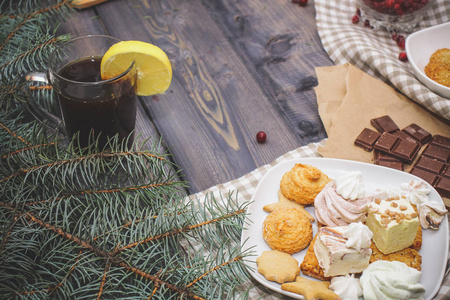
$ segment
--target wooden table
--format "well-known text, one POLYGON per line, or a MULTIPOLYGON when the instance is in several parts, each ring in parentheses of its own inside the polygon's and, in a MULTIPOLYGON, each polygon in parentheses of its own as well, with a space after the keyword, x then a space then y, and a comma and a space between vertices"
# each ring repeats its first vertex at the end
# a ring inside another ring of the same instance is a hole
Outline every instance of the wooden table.
POLYGON ((88 8, 77 10, 59 27, 59 33, 70 33, 74 36, 93 34, 106 34, 126 40, 138 40, 152 43, 163 49, 167 53, 173 68, 173 79, 169 90, 163 95, 140 98, 136 130, 145 138, 162 138, 163 144, 173 156, 174 162, 182 169, 183 179, 189 182, 191 193, 237 178, 297 147, 322 140, 326 134, 318 114, 316 96, 313 88, 317 83, 314 67, 333 64, 323 49, 316 28, 313 0, 305 8, 286 0, 188 0, 110 0, 88 8), (267 134, 266 143, 258 143, 255 136, 261 130, 267 134))

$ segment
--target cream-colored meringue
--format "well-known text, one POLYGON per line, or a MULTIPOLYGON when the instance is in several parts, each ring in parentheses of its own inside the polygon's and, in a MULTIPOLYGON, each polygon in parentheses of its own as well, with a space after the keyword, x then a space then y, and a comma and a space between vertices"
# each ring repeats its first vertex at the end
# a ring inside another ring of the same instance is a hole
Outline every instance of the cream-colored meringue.
POLYGON ((363 291, 364 300, 424 300, 425 287, 420 282, 421 272, 413 268, 409 267, 404 263, 396 261, 388 261, 380 260, 372 263, 363 272, 360 281, 363 291))
POLYGON ((421 204, 429 201, 429 199, 428 194, 432 191, 424 181, 416 180, 411 180, 410 182, 401 184, 402 193, 411 204, 419 205, 421 204))
POLYGON ((371 230, 367 226, 360 222, 352 223, 347 226, 343 233, 343 237, 347 238, 346 247, 353 248, 359 251, 363 248, 367 248, 370 247, 373 234, 371 230))
POLYGON ((358 278, 354 278, 354 274, 351 275, 347 274, 348 275, 334 277, 331 279, 331 283, 329 287, 334 292, 343 300, 358 300, 363 294, 359 279, 358 278))
POLYGON ((352 200, 356 200, 364 197, 365 193, 364 184, 362 178, 362 173, 359 171, 354 171, 352 172, 348 172, 342 175, 335 178, 334 180, 336 184, 336 192, 340 195, 345 199, 352 200))
POLYGON ((330 227, 345 226, 351 223, 362 221, 363 222, 366 218, 366 213, 368 209, 367 205, 371 202, 372 198, 365 197, 352 201, 347 200, 337 193, 335 183, 336 182, 332 181, 328 183, 316 197, 314 202, 315 212, 318 222, 330 227))
POLYGON ((447 212, 447 210, 444 204, 439 202, 433 201, 427 201, 429 202, 422 203, 419 208, 419 218, 421 226, 425 229, 430 228, 435 230, 439 229, 439 227, 447 212))

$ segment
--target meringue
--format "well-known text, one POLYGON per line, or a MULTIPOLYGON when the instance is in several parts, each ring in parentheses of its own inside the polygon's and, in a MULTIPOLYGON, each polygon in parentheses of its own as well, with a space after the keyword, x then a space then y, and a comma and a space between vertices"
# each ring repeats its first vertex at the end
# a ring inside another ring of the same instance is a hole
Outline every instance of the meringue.
POLYGON ((349 248, 353 248, 359 252, 362 248, 366 248, 370 247, 373 234, 371 230, 365 225, 360 222, 356 223, 352 223, 348 225, 345 229, 342 234, 347 240, 345 245, 349 248))
POLYGON ((364 222, 366 218, 366 213, 368 209, 368 204, 373 200, 369 197, 364 197, 353 201, 347 200, 337 193, 336 188, 336 183, 333 181, 327 183, 320 193, 316 197, 314 201, 316 219, 322 224, 330 227, 343 226, 356 222, 364 222))
POLYGON ((423 300, 423 298, 425 291, 424 285, 420 283, 421 272, 413 268, 408 267, 406 264, 396 261, 387 261, 379 260, 370 264, 368 268, 363 271, 360 281, 363 292, 364 300, 377 300, 381 299, 386 300, 423 300))
POLYGON ((439 229, 440 225, 444 218, 447 210, 444 204, 439 202, 433 201, 429 201, 420 205, 419 210, 419 218, 421 226, 425 229, 430 228, 435 230, 439 229))
POLYGON ((419 206, 420 204, 428 202, 429 200, 428 194, 432 191, 431 190, 425 182, 417 180, 412 180, 408 183, 405 183, 401 184, 402 193, 410 203, 419 206))
POLYGON ((340 195, 345 199, 352 200, 356 200, 364 197, 365 193, 364 184, 362 178, 362 173, 359 171, 352 171, 354 172, 349 172, 345 174, 335 178, 334 180, 336 184, 336 192, 340 195))
POLYGON ((329 288, 333 291, 343 300, 358 300, 363 294, 359 279, 358 278, 354 278, 354 274, 350 275, 346 274, 348 275, 343 276, 333 277, 330 284, 329 288))

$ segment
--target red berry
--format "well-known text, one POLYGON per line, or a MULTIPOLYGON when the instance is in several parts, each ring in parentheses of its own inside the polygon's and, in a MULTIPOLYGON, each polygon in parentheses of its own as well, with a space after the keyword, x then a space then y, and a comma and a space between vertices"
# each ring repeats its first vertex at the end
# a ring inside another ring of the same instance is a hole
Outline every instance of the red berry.
POLYGON ((260 143, 264 143, 266 140, 267 136, 265 132, 263 131, 259 131, 256 136, 257 141, 260 143))
POLYGON ((405 62, 409 61, 408 60, 407 54, 405 52, 401 52, 399 55, 399 57, 398 57, 400 61, 405 62))
POLYGON ((358 15, 354 15, 352 18, 352 23, 354 24, 358 24, 360 20, 359 16, 358 15))
POLYGON ((398 34, 397 33, 393 33, 391 37, 392 39, 392 40, 396 41, 398 36, 398 34))
POLYGON ((308 0, 299 0, 299 2, 298 2, 300 6, 306 6, 308 2, 308 0))
POLYGON ((398 35, 396 39, 396 42, 399 48, 403 50, 405 47, 405 39, 403 35, 398 35))

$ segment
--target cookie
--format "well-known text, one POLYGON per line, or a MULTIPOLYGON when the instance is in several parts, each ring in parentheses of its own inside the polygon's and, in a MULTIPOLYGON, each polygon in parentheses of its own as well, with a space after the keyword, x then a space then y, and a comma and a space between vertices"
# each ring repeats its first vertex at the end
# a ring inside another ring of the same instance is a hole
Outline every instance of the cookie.
POLYGON ((315 222, 315 218, 304 208, 304 206, 288 199, 282 194, 280 190, 279 189, 278 196, 279 202, 274 203, 263 206, 263 210, 270 213, 271 212, 277 209, 282 208, 295 208, 301 211, 311 222, 315 222))
POLYGON ((431 55, 429 63, 425 66, 424 71, 428 77, 436 82, 445 86, 450 87, 450 49, 446 48, 443 48, 438 50, 431 55))
POLYGON ((406 265, 419 271, 421 271, 422 258, 419 252, 414 249, 409 247, 399 251, 388 254, 383 254, 376 246, 372 241, 371 247, 372 253, 369 263, 372 263, 379 260, 393 261, 397 261, 405 263, 406 265))
POLYGON ((292 169, 284 174, 280 183, 280 189, 283 195, 290 200, 291 200, 303 205, 312 205, 316 196, 331 179, 319 169, 313 166, 299 163, 295 165, 292 169))
POLYGON ((298 276, 297 276, 294 282, 285 283, 281 285, 281 289, 287 291, 302 295, 303 295, 306 300, 314 300, 318 299, 327 300, 340 300, 341 298, 335 293, 329 289, 330 281, 317 281, 311 280, 298 276))
POLYGON ((264 221, 263 226, 263 238, 273 250, 278 250, 290 254, 300 251, 308 246, 312 239, 313 234, 312 225, 308 218, 296 208, 282 208, 274 211, 269 214, 264 221))
POLYGON ((296 276, 300 274, 300 270, 298 261, 290 255, 286 253, 275 250, 271 251, 264 251, 256 260, 258 268, 258 272, 262 274, 266 279, 270 281, 274 281, 281 284, 282 283, 293 281, 295 280, 296 276))

